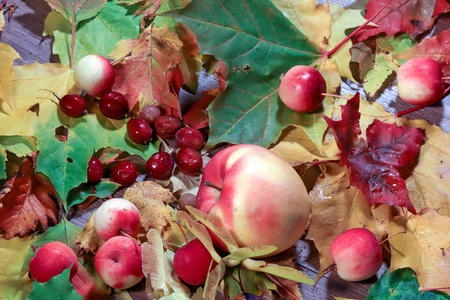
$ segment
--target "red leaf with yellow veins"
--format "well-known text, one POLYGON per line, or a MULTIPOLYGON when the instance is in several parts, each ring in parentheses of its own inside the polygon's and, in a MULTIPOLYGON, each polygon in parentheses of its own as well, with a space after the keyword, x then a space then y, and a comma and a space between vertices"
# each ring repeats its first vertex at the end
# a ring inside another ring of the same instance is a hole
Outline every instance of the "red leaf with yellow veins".
POLYGON ((22 164, 21 172, 14 178, 10 189, 0 200, 0 232, 4 234, 4 239, 11 239, 16 236, 23 237, 33 231, 40 229, 45 229, 51 224, 57 224, 57 218, 58 206, 54 200, 56 193, 52 185, 46 182, 34 173, 35 166, 31 159, 25 159, 22 164))
POLYGON ((358 137, 361 132, 359 125, 360 114, 359 109, 359 96, 358 94, 341 107, 342 117, 338 122, 323 116, 335 137, 340 153, 341 164, 346 166, 350 171, 350 183, 362 191, 370 205, 381 203, 406 207, 412 214, 416 212, 410 200, 404 179, 396 168, 403 166, 411 162, 414 156, 419 152, 421 144, 424 140, 424 135, 420 129, 416 128, 399 127, 395 124, 387 124, 376 119, 366 130, 366 141, 358 137))

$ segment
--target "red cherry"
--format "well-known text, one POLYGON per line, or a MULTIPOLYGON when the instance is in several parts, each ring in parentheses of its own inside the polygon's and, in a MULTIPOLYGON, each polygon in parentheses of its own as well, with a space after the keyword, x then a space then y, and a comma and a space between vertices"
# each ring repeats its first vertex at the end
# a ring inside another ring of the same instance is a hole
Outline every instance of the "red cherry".
POLYGON ((87 175, 87 179, 89 183, 94 183, 98 182, 102 179, 104 171, 104 168, 100 160, 94 155, 93 154, 88 164, 87 175))
POLYGON ((150 125, 145 119, 141 118, 133 118, 128 121, 127 126, 127 131, 128 135, 132 141, 138 144, 148 144, 150 141, 152 137, 152 129, 150 125))
POLYGON ((176 143, 179 148, 192 148, 196 150, 200 150, 203 147, 204 143, 204 138, 202 134, 198 129, 190 127, 185 127, 177 131, 175 138, 176 143))
POLYGON ((164 115, 156 119, 155 125, 155 129, 158 136, 163 139, 170 139, 174 138, 176 133, 181 127, 181 123, 180 119, 177 118, 172 116, 166 115, 164 115))
POLYGON ((120 93, 111 91, 102 95, 99 102, 99 108, 102 114, 107 117, 113 119, 123 119, 129 111, 128 100, 120 93))
POLYGON ((174 160, 170 154, 166 152, 156 152, 147 160, 146 165, 147 174, 152 177, 159 180, 163 180, 167 179, 171 176, 174 165, 174 160))
POLYGON ((84 100, 80 95, 74 94, 68 94, 70 95, 66 95, 59 100, 59 106, 62 112, 68 116, 70 117, 77 118, 82 116, 87 113, 86 106, 86 104, 84 100))
POLYGON ((192 148, 181 148, 177 153, 177 165, 181 172, 187 175, 194 176, 199 174, 199 172, 203 165, 203 161, 200 153, 196 150, 192 148))
POLYGON ((135 182, 138 175, 138 170, 136 166, 136 165, 131 162, 127 161, 121 161, 114 166, 111 171, 111 180, 122 185, 127 186, 131 185, 135 182))

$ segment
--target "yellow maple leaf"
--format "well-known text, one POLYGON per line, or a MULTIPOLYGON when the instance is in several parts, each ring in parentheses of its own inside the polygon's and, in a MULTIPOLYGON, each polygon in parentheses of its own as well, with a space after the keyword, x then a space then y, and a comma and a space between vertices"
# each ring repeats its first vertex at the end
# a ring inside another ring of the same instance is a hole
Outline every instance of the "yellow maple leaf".
POLYGON ((10 240, 6 240, 0 237, 0 257, 2 258, 0 261, 0 287, 0 299, 25 299, 32 289, 33 281, 29 279, 28 274, 24 274, 21 272, 23 264, 27 255, 27 251, 31 243, 32 238, 31 236, 27 238, 15 238, 10 240))
POLYGON ((58 101, 52 94, 51 91, 62 97, 69 93, 78 93, 78 89, 75 87, 72 75, 72 71, 67 65, 50 63, 42 64, 35 62, 33 64, 13 67, 14 75, 9 84, 8 94, 9 93, 10 106, 4 102, 0 103, 0 119, 2 123, 1 134, 9 136, 15 135, 26 136, 33 136, 35 131, 35 125, 39 121, 40 115, 43 119, 45 114, 55 113, 58 106, 54 104, 58 101))
MULTIPOLYGON (((450 230, 450 217, 441 215, 435 210, 429 209, 424 211, 420 215, 411 217, 408 221, 404 216, 395 217, 392 223, 390 230, 389 235, 393 235, 402 231, 406 230, 406 234, 401 234, 391 238, 389 242, 391 246, 391 263, 389 272, 405 267, 409 267, 416 272, 418 281, 421 288, 440 288, 450 286, 450 256, 448 255, 450 250, 450 237, 448 233, 450 230)), ((449 294, 449 290, 444 290, 449 294)))
MULTIPOLYGON (((0 43, 0 99, 6 102, 10 107, 10 103, 8 95, 8 89, 9 83, 13 75, 13 63, 15 59, 21 59, 20 55, 10 46, 8 44, 0 43)), ((2 22, 3 15, 1 14, 0 21, 0 32, 2 28, 2 22)))
POLYGON ((450 164, 450 143, 449 134, 445 132, 439 127, 431 124, 424 120, 411 120, 404 118, 400 118, 398 122, 404 126, 421 128, 425 131, 426 139, 425 144, 421 146, 420 155, 417 163, 411 175, 406 181, 408 189, 410 193, 411 200, 417 211, 427 208, 433 208, 438 210, 440 214, 450 217, 450 204, 448 200, 450 197, 449 185, 450 187, 450 170, 448 167, 450 164))

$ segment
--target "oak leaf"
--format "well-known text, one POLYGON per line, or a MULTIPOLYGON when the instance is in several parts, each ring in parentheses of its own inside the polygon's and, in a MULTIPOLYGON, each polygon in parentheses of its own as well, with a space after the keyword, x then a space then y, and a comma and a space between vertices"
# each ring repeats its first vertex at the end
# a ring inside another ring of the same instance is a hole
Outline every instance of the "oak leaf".
POLYGON ((179 115, 178 98, 172 93, 166 76, 166 72, 174 68, 182 62, 182 57, 181 52, 183 44, 176 34, 171 31, 168 25, 161 28, 151 26, 142 32, 138 38, 133 40, 123 40, 116 44, 116 47, 110 55, 111 58, 117 59, 132 51, 132 55, 120 61, 115 67, 116 75, 116 80, 113 89, 121 93, 127 97, 130 107, 134 107, 138 102, 142 108, 145 104, 157 104, 169 114, 179 115))
POLYGON ((366 134, 367 141, 360 138, 361 130, 359 123, 360 116, 359 107, 359 95, 357 94, 342 107, 342 118, 338 122, 323 116, 335 136, 340 153, 341 164, 349 168, 351 176, 351 184, 359 188, 365 195, 370 205, 377 203, 383 203, 405 207, 415 214, 415 209, 410 201, 405 183, 397 168, 406 165, 420 151, 420 144, 424 141, 424 136, 421 130, 416 128, 398 127, 397 125, 384 123, 376 119, 367 129, 366 134))
POLYGON ((59 207, 55 200, 56 198, 56 193, 52 185, 48 183, 34 173, 35 167, 32 159, 27 158, 23 160, 21 172, 13 179, 11 190, 4 194, 0 199, 0 232, 4 234, 4 239, 11 239, 16 236, 23 237, 34 231, 41 229, 47 229, 50 225, 58 223, 58 215, 59 207))
MULTIPOLYGON (((450 250, 450 238, 448 234, 450 230, 450 217, 440 215, 436 210, 428 209, 423 211, 418 215, 407 219, 403 216, 394 217, 389 233, 390 236, 406 230, 406 234, 401 234, 391 238, 389 241, 391 250, 391 263, 389 271, 391 272, 400 268, 409 267, 415 271, 417 275, 417 279, 421 287, 427 289, 447 287, 450 286, 450 269, 447 267, 450 263, 450 258, 448 254, 450 250)), ((444 290, 449 294, 448 290, 444 290)))

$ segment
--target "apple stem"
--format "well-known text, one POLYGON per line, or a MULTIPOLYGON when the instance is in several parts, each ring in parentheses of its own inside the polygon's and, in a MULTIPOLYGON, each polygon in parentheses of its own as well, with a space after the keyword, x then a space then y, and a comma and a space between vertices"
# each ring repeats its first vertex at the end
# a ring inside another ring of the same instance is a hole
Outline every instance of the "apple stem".
POLYGON ((405 230, 400 232, 399 232, 389 237, 388 237, 380 242, 378 243, 381 245, 383 244, 392 238, 396 236, 401 234, 405 234, 407 231, 405 230))
POLYGON ((72 19, 72 27, 71 52, 71 67, 73 70, 74 64, 74 51, 75 33, 75 24, 76 0, 73 0, 73 4, 72 19))
POLYGON ((38 91, 43 90, 47 91, 53 94, 58 100, 59 102, 61 100, 57 95, 56 93, 50 90, 46 89, 38 89, 40 90, 38 91))
POLYGON ((125 58, 131 56, 133 52, 134 51, 129 51, 128 53, 117 59, 112 62, 111 63, 112 67, 113 66, 118 63, 125 58))
POLYGON ((121 229, 120 234, 129 238, 137 242, 139 246, 141 244, 139 240, 134 237, 133 237, 127 233, 122 230, 121 229))
POLYGON ((376 18, 392 1, 393 0, 389 1, 382 7, 369 19, 361 25, 354 31, 343 40, 331 50, 329 51, 325 51, 323 56, 328 57, 336 53, 342 45, 343 45, 348 41, 362 29, 366 26, 376 18))
POLYGON ((443 77, 440 79, 445 80, 450 80, 450 77, 443 77))
POLYGON ((295 295, 286 287, 273 276, 271 274, 265 273, 266 276, 273 282, 278 286, 284 290, 289 296, 296 300, 301 300, 295 295))
POLYGON ((334 97, 336 98, 340 98, 348 100, 351 100, 349 99, 351 98, 340 95, 325 93, 321 93, 321 95, 326 96, 334 97))
POLYGON ((319 164, 330 163, 338 163, 341 161, 339 160, 324 160, 322 161, 316 161, 309 163, 309 167, 313 167, 319 165, 319 164))
POLYGON ((418 105, 416 106, 411 108, 397 113, 395 115, 396 117, 400 117, 404 115, 415 111, 425 107, 426 106, 428 105, 418 105))
POLYGON ((184 230, 180 223, 181 222, 177 222, 177 224, 181 231, 183 236, 186 243, 187 244, 189 242, 186 235, 184 230))
MULTIPOLYGON (((450 93, 450 86, 446 88, 444 92, 444 97, 449 91, 450 93)), ((449 77, 449 79, 450 79, 450 78, 449 77)))
POLYGON ((211 187, 219 191, 220 191, 223 189, 218 186, 208 181, 204 181, 203 184, 204 186, 211 187))
POLYGON ((450 287, 446 287, 434 288, 425 288, 419 287, 419 292, 430 291, 441 290, 445 290, 450 289, 450 287))

